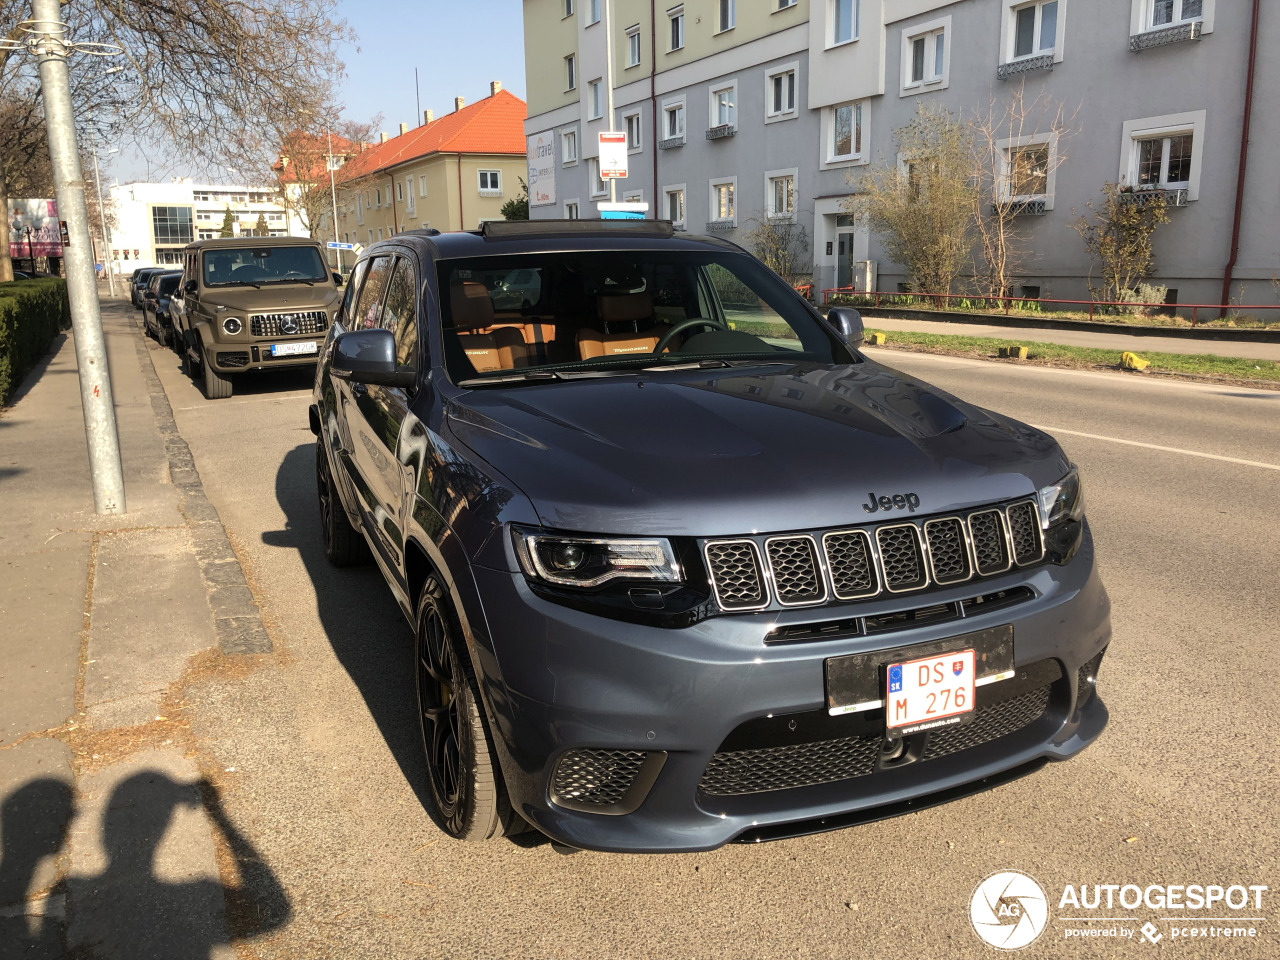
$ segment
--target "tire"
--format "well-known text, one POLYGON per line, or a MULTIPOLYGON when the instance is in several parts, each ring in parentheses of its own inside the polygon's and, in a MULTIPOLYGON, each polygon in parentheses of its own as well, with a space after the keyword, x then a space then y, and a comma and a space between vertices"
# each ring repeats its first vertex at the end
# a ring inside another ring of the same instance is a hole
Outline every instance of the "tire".
POLYGON ((369 560, 368 547, 360 533, 350 522, 333 479, 322 439, 318 439, 316 446, 316 476, 318 500, 325 553, 329 562, 336 567, 346 567, 358 565, 369 560))
POLYGON ((231 398, 233 391, 233 387, 230 379, 219 374, 213 367, 204 353, 201 344, 200 349, 202 356, 201 366, 203 375, 204 393, 207 399, 211 400, 231 398))
POLYGON ((431 814, 444 831, 456 839, 473 842, 495 839, 516 832, 523 823, 511 808, 479 697, 478 688, 453 611, 438 580, 431 576, 422 590, 415 620, 415 676, 421 733, 427 766, 431 814))

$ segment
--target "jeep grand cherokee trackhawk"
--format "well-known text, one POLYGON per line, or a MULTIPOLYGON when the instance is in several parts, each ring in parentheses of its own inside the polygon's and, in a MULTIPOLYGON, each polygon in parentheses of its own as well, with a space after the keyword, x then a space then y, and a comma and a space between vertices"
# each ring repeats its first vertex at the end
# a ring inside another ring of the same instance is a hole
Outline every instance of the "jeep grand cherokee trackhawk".
POLYGON ((486 839, 528 824, 569 846, 618 851, 699 850, 850 825, 973 792, 1082 751, 1108 720, 1094 683, 1110 634, 1109 601, 1098 575, 1077 472, 1053 439, 1034 428, 962 401, 861 355, 862 320, 842 307, 823 318, 756 259, 724 240, 675 236, 667 223, 562 221, 488 225, 478 233, 409 232, 375 245, 360 259, 320 356, 311 415, 326 553, 339 566, 372 555, 417 634, 414 670, 433 815, 455 838, 486 839), (500 295, 514 271, 528 272, 519 299, 500 295))

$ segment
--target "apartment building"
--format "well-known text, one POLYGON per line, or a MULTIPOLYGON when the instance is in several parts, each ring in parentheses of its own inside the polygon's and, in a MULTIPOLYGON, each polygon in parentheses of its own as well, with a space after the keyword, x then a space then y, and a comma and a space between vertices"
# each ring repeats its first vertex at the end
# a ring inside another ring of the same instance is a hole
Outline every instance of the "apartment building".
MULTIPOLYGON (((407 230, 431 227, 444 231, 473 229, 487 220, 501 219, 501 206, 521 194, 520 180, 526 175, 524 126, 526 102, 501 88, 499 81, 490 85, 490 96, 470 106, 457 97, 453 112, 437 119, 430 110, 424 112, 423 123, 415 129, 401 123, 399 136, 382 135, 379 143, 368 145, 342 164, 337 181, 337 231, 340 241, 366 245, 407 230)), ((329 240, 328 216, 322 220, 316 236, 329 240)))
POLYGON ((1169 205, 1170 222, 1156 232, 1156 277, 1179 303, 1219 303, 1228 268, 1235 302, 1275 303, 1273 279, 1280 270, 1280 196, 1274 188, 1274 147, 1280 143, 1280 102, 1261 93, 1274 87, 1276 68, 1255 54, 1280 40, 1280 17, 1266 9, 1251 33, 1252 0, 687 0, 524 0, 530 166, 532 218, 593 217, 610 190, 597 174, 597 132, 610 127, 628 134, 629 176, 616 185, 617 198, 646 201, 654 214, 692 232, 718 234, 745 245, 752 223, 773 218, 792 219, 807 233, 817 288, 873 285, 892 292, 907 280, 902 266, 888 261, 880 242, 845 212, 860 176, 874 165, 901 163, 893 135, 927 102, 970 121, 1018 96, 1037 107, 1017 132, 998 143, 1002 170, 1026 165, 1042 174, 1019 185, 1020 228, 1030 253, 1017 295, 1082 298, 1098 274, 1072 224, 1111 181, 1158 196, 1169 205), (1249 64, 1257 70, 1247 153, 1241 161, 1249 64))

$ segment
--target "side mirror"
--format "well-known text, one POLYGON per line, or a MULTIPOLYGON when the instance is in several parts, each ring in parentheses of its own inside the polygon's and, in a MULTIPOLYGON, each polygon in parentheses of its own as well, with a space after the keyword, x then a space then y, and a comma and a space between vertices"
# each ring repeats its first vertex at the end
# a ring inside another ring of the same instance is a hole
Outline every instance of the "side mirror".
POLYGON ((332 272, 332 279, 336 286, 341 287, 343 284, 343 278, 341 274, 337 272, 332 272))
POLYGON ((193 295, 197 293, 198 289, 198 282, 194 279, 190 279, 185 282, 183 289, 184 293, 193 295))
POLYGON ((334 341, 331 368, 333 375, 340 379, 358 383, 406 388, 412 387, 416 382, 416 371, 397 367, 394 336, 390 331, 383 329, 362 329, 339 334, 334 341))
POLYGON ((852 346, 857 347, 864 341, 865 329, 860 313, 855 309, 848 307, 832 307, 828 314, 827 318, 829 322, 852 346))

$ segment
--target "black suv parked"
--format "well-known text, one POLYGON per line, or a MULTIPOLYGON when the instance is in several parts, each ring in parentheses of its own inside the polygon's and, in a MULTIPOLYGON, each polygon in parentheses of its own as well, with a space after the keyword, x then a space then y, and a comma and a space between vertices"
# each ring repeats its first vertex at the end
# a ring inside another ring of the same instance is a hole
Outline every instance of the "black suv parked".
POLYGON ((570 846, 621 851, 697 850, 848 825, 972 792, 1083 750, 1108 720, 1094 683, 1110 635, 1109 600, 1097 574, 1077 473, 1052 438, 1026 425, 962 401, 861 355, 861 318, 839 307, 824 318, 753 257, 727 241, 676 236, 665 222, 488 224, 480 233, 409 232, 372 246, 358 263, 320 357, 311 416, 326 553, 339 566, 373 556, 417 634, 417 694, 434 814, 452 836, 483 840, 527 823, 570 846))

